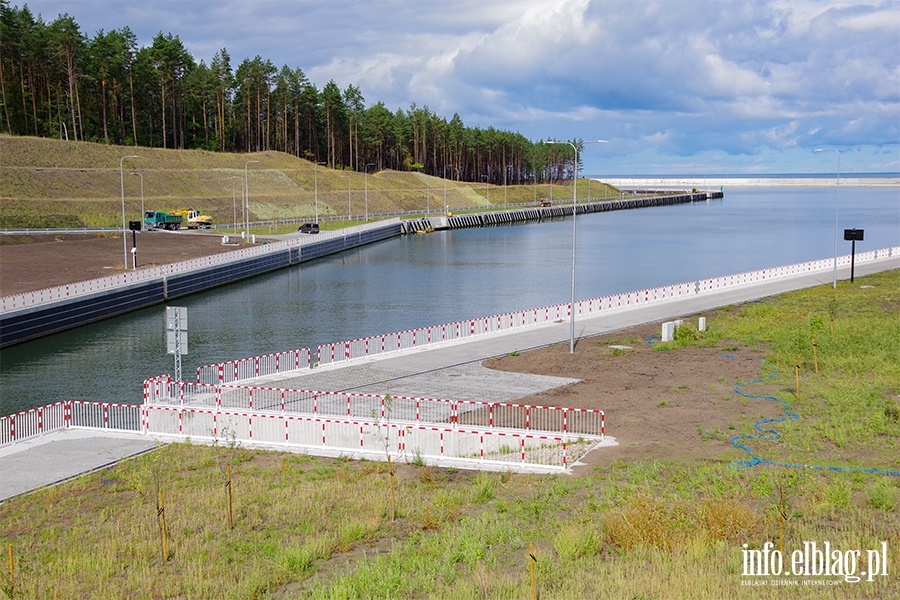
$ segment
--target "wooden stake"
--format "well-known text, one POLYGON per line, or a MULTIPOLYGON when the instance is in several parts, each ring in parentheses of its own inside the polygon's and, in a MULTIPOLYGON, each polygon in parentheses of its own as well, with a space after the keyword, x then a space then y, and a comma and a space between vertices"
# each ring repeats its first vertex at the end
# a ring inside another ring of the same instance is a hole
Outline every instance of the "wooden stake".
POLYGON ((781 555, 784 556, 785 528, 786 514, 784 502, 784 489, 782 486, 780 489, 781 496, 780 509, 780 547, 781 555))
POLYGON ((535 570, 536 558, 534 554, 533 545, 532 541, 529 543, 530 569, 531 580, 532 596, 532 600, 535 600, 536 596, 535 574, 535 570))
POLYGON ((815 373, 818 374, 819 372, 817 360, 817 345, 813 336, 811 339, 814 355, 815 373))
POLYGON ((10 598, 14 597, 15 582, 14 573, 14 553, 12 544, 9 544, 9 582, 10 598))
POLYGON ((233 530, 233 521, 232 484, 231 472, 230 463, 227 466, 227 479, 226 483, 228 502, 228 512, 229 528, 233 530))
POLYGON ((795 366, 796 391, 796 397, 799 402, 800 396, 800 380, 799 378, 800 368, 799 364, 795 366))
POLYGON ((165 511, 163 490, 160 487, 159 494, 159 499, 158 514, 160 522, 162 545, 163 560, 168 561, 167 542, 167 536, 165 520, 165 511))
POLYGON ((393 478, 393 467, 390 455, 388 453, 387 457, 389 468, 390 495, 391 509, 391 521, 393 522, 395 519, 395 500, 393 478))

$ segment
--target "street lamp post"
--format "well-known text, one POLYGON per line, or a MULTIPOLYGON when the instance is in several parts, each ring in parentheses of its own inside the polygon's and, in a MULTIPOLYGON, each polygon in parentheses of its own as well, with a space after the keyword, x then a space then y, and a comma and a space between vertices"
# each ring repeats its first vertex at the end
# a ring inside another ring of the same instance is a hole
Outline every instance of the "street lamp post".
POLYGON ((374 162, 365 165, 364 169, 365 171, 365 221, 368 222, 368 186, 367 186, 368 168, 370 166, 375 166, 374 162))
POLYGON ((448 209, 447 200, 446 174, 446 170, 449 166, 452 169, 454 168, 452 164, 450 165, 444 165, 443 173, 444 177, 443 176, 444 182, 444 200, 445 216, 447 216, 448 209))
POLYGON ((128 254, 127 245, 127 231, 125 217, 124 181, 123 166, 123 161, 128 158, 138 158, 137 154, 126 156, 120 158, 120 181, 121 191, 122 213, 123 243, 123 268, 127 268, 127 258, 128 254))
POLYGON ((240 179, 242 182, 242 213, 243 211, 243 178, 239 176, 231 176, 233 191, 233 218, 234 232, 236 235, 237 231, 236 208, 236 202, 235 179, 240 179))
POLYGON ((142 173, 136 172, 131 172, 130 174, 139 176, 141 183, 141 228, 143 231, 143 227, 144 211, 145 210, 144 203, 144 189, 142 173))
POLYGON ((342 175, 341 178, 348 178, 348 225, 349 225, 351 214, 351 177, 344 175, 342 175))
POLYGON ((318 199, 317 176, 317 166, 327 164, 324 162, 315 161, 314 166, 314 184, 315 208, 315 222, 317 223, 319 222, 318 213, 318 199))
POLYGON ((249 189, 248 166, 251 163, 259 163, 259 160, 250 160, 245 163, 245 174, 243 182, 245 193, 244 203, 246 207, 245 216, 245 227, 247 234, 247 241, 250 242, 249 217, 249 189))
POLYGON ((833 151, 837 155, 838 161, 837 184, 836 190, 835 213, 834 255, 833 278, 833 289, 836 289, 837 277, 837 260, 838 238, 838 207, 840 183, 840 153, 834 149, 820 149, 815 149, 815 152, 833 151))
MULTIPOLYGON (((546 143, 557 144, 568 144, 573 147, 574 153, 573 192, 573 222, 572 245, 571 295, 570 316, 570 353, 574 353, 575 315, 575 276, 576 254, 576 225, 577 203, 577 188, 574 184, 577 180, 578 152, 577 146, 573 142, 553 141, 549 141, 546 143)), ((599 140, 592 142, 583 142, 583 144, 594 143, 606 143, 606 140, 599 140)))

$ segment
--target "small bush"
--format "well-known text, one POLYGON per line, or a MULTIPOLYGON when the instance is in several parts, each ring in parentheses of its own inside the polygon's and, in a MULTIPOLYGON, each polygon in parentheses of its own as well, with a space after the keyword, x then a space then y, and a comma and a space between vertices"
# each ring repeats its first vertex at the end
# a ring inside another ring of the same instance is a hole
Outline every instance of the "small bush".
POLYGON ((602 545, 601 538, 591 526, 586 524, 575 524, 566 526, 558 532, 554 539, 554 547, 560 559, 566 561, 575 560, 581 558, 594 556, 599 553, 602 545))
POLYGON ((887 482, 878 482, 868 487, 866 493, 868 502, 871 507, 879 510, 892 511, 896 509, 897 503, 897 489, 893 487, 887 482))

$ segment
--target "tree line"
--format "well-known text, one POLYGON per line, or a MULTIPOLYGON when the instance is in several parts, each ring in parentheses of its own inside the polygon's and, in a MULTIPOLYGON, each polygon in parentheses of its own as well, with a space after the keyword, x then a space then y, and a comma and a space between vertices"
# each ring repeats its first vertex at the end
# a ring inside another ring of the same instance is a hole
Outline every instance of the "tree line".
POLYGON ((280 67, 261 57, 245 58, 235 69, 226 48, 217 52, 208 64, 194 59, 177 35, 157 33, 150 46, 138 47, 135 34, 127 27, 86 37, 73 17, 63 13, 49 23, 33 15, 26 4, 20 9, 0 0, 0 92, 3 108, 0 129, 12 134, 135 146, 232 152, 280 151, 337 168, 357 171, 389 169, 422 171, 427 174, 464 181, 511 185, 571 178, 574 153, 571 146, 530 141, 517 132, 465 126, 457 113, 449 121, 424 106, 392 111, 379 101, 367 107, 360 89, 350 84, 342 91, 332 79, 320 89, 297 67, 280 67))

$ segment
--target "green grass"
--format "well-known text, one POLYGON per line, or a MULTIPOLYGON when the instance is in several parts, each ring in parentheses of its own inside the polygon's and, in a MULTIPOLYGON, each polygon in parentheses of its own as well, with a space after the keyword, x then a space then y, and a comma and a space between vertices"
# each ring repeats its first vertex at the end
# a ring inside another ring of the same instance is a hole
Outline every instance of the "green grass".
MULTIPOLYGON (((317 202, 319 217, 365 214, 368 196, 368 214, 431 210, 433 215, 443 210, 445 200, 452 210, 476 209, 480 210, 503 209, 504 187, 480 184, 448 181, 444 195, 444 179, 413 172, 381 171, 368 175, 321 166, 314 170, 314 163, 279 152, 240 154, 109 146, 102 144, 0 135, 0 227, 112 227, 121 225, 123 183, 127 219, 138 219, 141 208, 141 180, 130 172, 143 174, 145 209, 167 211, 190 207, 212 216, 215 223, 233 223, 235 209, 241 221, 241 186, 245 171, 249 182, 250 221, 272 221, 315 218, 317 202), (120 159, 133 154, 139 157, 122 161, 123 182, 120 177, 120 159), (248 159, 260 162, 246 165, 248 159)), ((530 203, 550 195, 550 185, 505 187, 507 204, 530 203)), ((592 196, 617 195, 619 190, 593 181, 590 191, 592 196)), ((571 199, 571 186, 555 185, 552 190, 555 200, 571 199)), ((578 198, 588 197, 587 182, 578 183, 578 198)), ((336 223, 338 228, 348 225, 346 221, 336 223)))
MULTIPOLYGON (((387 465, 224 447, 169 446, 114 467, 0 505, 0 542, 15 551, 15 598, 465 598, 530 598, 529 544, 534 544, 538 598, 759 598, 773 593, 741 586, 741 545, 757 550, 768 540, 779 546, 783 492, 786 550, 801 549, 803 541, 830 542, 832 548, 865 550, 889 543, 889 576, 853 584, 783 588, 776 595, 794 598, 900 597, 900 479, 862 471, 837 472, 767 466, 738 469, 729 464, 746 456, 725 443, 719 460, 606 460, 580 477, 474 472, 406 465, 395 479, 397 519, 391 521, 387 465), (156 486, 164 488, 169 557, 162 559, 156 503, 156 486), (228 529, 223 472, 225 463, 233 465, 235 528, 228 529)), ((773 461, 900 470, 900 427, 893 411, 900 403, 897 371, 900 270, 840 283, 837 291, 815 288, 718 311, 705 335, 672 345, 729 343, 769 348, 766 368, 785 372, 772 383, 752 385, 788 399, 802 419, 778 425, 782 440, 752 444, 755 451, 773 461), (827 332, 819 342, 820 374, 811 371, 809 349, 796 347, 793 327, 805 327, 836 298, 835 339, 827 332), (800 399, 782 390, 793 388, 797 353, 802 364, 800 399)), ((735 434, 718 429, 706 433, 719 440, 735 434)), ((608 433, 615 435, 614 415, 608 414, 608 433)), ((750 423, 737 423, 738 433, 749 431, 750 423)))

